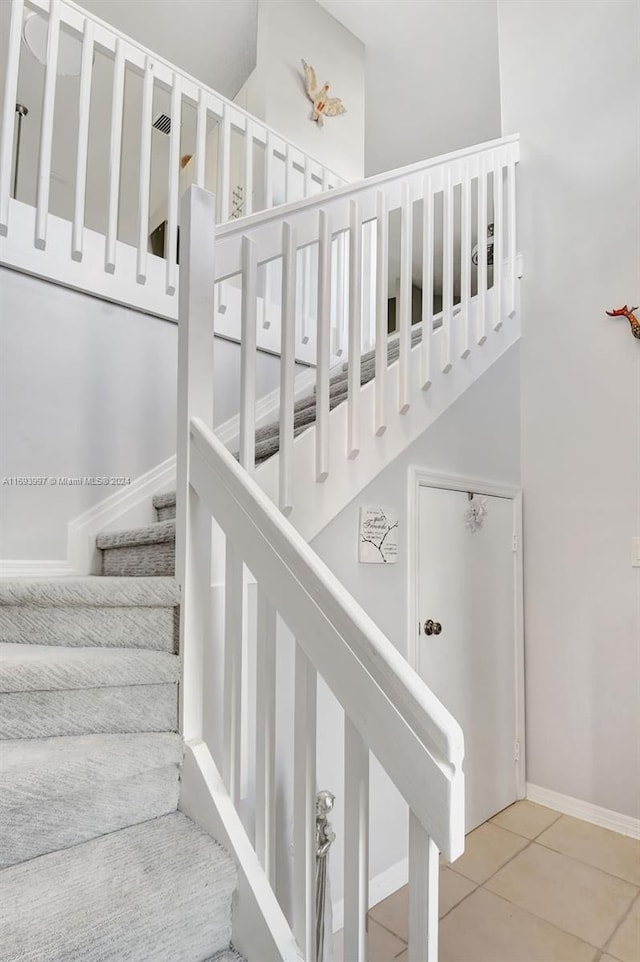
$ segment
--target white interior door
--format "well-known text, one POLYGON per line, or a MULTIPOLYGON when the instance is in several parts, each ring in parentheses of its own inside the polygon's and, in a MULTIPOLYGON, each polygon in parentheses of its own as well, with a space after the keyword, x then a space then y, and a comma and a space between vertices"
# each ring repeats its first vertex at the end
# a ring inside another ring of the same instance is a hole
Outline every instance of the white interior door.
POLYGON ((418 641, 418 672, 462 727, 465 740, 466 832, 472 829, 517 799, 515 750, 516 728, 516 633, 514 559, 514 504, 513 499, 475 494, 471 502, 467 492, 421 485, 419 489, 418 611, 421 625, 418 641), (470 505, 485 506, 486 513, 479 528, 473 532, 465 523, 470 505), (424 630, 426 621, 433 622, 436 628, 424 630))

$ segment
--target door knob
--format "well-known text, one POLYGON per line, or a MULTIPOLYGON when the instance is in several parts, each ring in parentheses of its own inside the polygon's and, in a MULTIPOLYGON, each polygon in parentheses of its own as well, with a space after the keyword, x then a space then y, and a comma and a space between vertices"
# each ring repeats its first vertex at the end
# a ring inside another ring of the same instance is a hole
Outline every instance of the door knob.
POLYGON ((439 635, 442 630, 442 625, 430 619, 424 622, 424 631, 426 635, 439 635))

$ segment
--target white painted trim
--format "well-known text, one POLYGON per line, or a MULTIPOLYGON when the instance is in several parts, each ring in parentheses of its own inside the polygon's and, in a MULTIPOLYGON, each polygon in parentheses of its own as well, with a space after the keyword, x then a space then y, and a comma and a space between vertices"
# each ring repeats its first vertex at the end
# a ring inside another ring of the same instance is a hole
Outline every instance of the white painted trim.
MULTIPOLYGON (((408 883, 408 859, 403 859, 372 878, 369 883, 369 894, 368 905, 370 909, 408 883)), ((344 898, 333 904, 333 930, 334 934, 342 929, 344 925, 344 898)))
POLYGON ((239 817, 206 744, 200 741, 186 742, 184 763, 182 771, 179 808, 227 849, 237 865, 238 883, 232 910, 232 939, 234 946, 245 958, 267 962, 304 962, 294 937, 239 817))
POLYGON ((66 560, 22 560, 0 559, 0 579, 14 579, 19 578, 42 579, 70 576, 76 573, 73 568, 66 560))
POLYGON ((518 547, 513 553, 515 677, 515 721, 514 742, 520 743, 520 758, 515 763, 516 797, 523 800, 526 793, 526 733, 525 710, 524 623, 524 609, 522 489, 517 486, 490 480, 443 473, 412 465, 409 469, 409 481, 407 519, 407 546, 408 558, 407 599, 409 618, 408 646, 407 659, 419 675, 419 655, 418 636, 414 629, 419 620, 418 602, 419 544, 416 536, 419 507, 419 488, 425 486, 460 491, 473 491, 482 495, 513 500, 513 528, 518 540, 518 547))
POLYGON ((156 520, 152 502, 153 495, 169 490, 175 483, 175 455, 134 480, 131 485, 109 496, 69 522, 67 530, 67 559, 69 567, 77 574, 98 574, 100 570, 100 553, 95 544, 96 536, 99 532, 118 527, 134 527, 147 524, 156 520))
POLYGON ((640 819, 610 810, 586 801, 526 782, 526 798, 531 802, 548 807, 563 814, 569 815, 603 828, 611 830, 636 839, 640 839, 640 819))

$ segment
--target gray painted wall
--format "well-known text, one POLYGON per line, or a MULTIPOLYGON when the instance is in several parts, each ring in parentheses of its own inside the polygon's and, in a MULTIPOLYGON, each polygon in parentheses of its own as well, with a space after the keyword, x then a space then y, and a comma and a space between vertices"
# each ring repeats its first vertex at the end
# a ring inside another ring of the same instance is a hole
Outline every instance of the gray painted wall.
MULTIPOLYGON (((0 557, 6 559, 63 559, 66 554, 66 523, 119 488, 91 486, 15 487, 1 483, 6 476, 125 476, 134 479, 175 453, 177 325, 0 267, 0 270, 0 557)), ((239 411, 239 346, 219 338, 216 342, 215 424, 221 424, 239 411)), ((257 365, 257 398, 269 393, 279 382, 279 358, 261 352, 257 365)))
POLYGON ((497 12, 496 0, 430 0, 424 3, 413 0, 379 0, 357 3, 352 0, 320 0, 323 6, 363 41, 366 47, 365 128, 365 172, 367 176, 500 136, 500 109, 497 12))
POLYGON ((640 208, 638 119, 640 115, 640 6, 621 0, 593 0, 587 3, 500 0, 502 91, 505 133, 521 132, 522 158, 519 174, 520 244, 526 259, 522 291, 524 334, 522 353, 522 472, 524 488, 528 781, 636 818, 640 815, 640 569, 631 567, 631 537, 640 533, 640 343, 631 338, 627 322, 608 319, 604 310, 639 301, 640 208))

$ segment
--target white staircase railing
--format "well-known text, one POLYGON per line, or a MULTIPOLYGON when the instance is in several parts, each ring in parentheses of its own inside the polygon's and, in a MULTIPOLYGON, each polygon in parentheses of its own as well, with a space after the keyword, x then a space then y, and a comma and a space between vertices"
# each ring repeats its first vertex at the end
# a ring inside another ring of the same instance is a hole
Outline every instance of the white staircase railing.
MULTIPOLYGON (((177 571, 183 590, 181 609, 181 648, 184 664, 181 713, 184 736, 192 746, 207 742, 235 807, 241 807, 246 758, 256 760, 246 784, 256 786, 250 806, 255 815, 249 832, 266 875, 274 886, 277 847, 288 844, 276 824, 276 791, 282 792, 283 771, 291 774, 293 789, 293 929, 306 962, 315 960, 315 833, 317 681, 322 678, 344 711, 345 844, 345 958, 357 962, 367 959, 369 756, 372 751, 409 805, 409 956, 413 962, 433 962, 437 959, 438 849, 450 860, 462 853, 464 842, 463 738, 459 726, 393 646, 212 432, 213 232, 202 229, 211 219, 214 198, 193 187, 184 201, 182 224, 184 259, 180 298, 177 571), (283 691, 275 679, 281 621, 295 638, 294 693, 283 691), (292 694, 293 749, 281 757, 276 748, 276 706, 292 694), (212 567, 223 559, 224 623, 213 633, 209 604, 212 567), (245 616, 245 568, 257 582, 257 629, 252 641, 245 616), (210 716, 221 692, 222 739, 210 734, 210 716), (246 681, 248 647, 255 645, 255 691, 246 681), (242 724, 245 718, 255 719, 251 730, 242 724)), ((251 434, 245 426, 241 458, 251 460, 251 434)), ((255 264, 250 240, 242 244, 245 266, 255 264)), ((251 340, 251 310, 244 306, 245 339, 251 340)), ((293 242, 289 232, 287 262, 291 264, 293 242)))
MULTIPOLYGON (((191 183, 216 191, 216 223, 321 192, 344 183, 338 176, 238 106, 69 0, 12 0, 9 33, 0 43, 4 53, 4 93, 0 123, 0 263, 177 321, 179 195, 191 183), (29 114, 24 120, 18 198, 11 197, 15 171, 16 105, 20 89, 39 101, 42 67, 22 39, 26 17, 40 17, 46 42, 38 52, 44 62, 43 102, 28 102, 29 114), (164 257, 150 253, 150 233, 164 224, 164 257), (59 80, 58 65, 71 55, 78 75, 59 80), (152 128, 157 113, 165 114, 161 132, 152 128)), ((260 295, 269 304, 270 274, 262 270, 260 295)), ((271 347, 268 317, 264 326, 265 347, 271 347)), ((222 331, 237 338, 237 328, 222 331)))
POLYGON ((392 428, 383 443, 393 446, 395 437, 409 438, 427 425, 412 413, 432 405, 432 398, 467 375, 478 376, 484 358, 492 360, 518 335, 515 321, 519 267, 516 242, 516 195, 515 170, 519 157, 519 137, 511 136, 345 186, 322 195, 218 227, 210 270, 218 284, 234 282, 242 310, 240 425, 241 437, 240 464, 253 473, 255 457, 255 347, 258 324, 256 289, 260 265, 281 263, 281 389, 279 457, 272 462, 277 476, 268 487, 284 513, 292 512, 301 493, 328 481, 338 462, 360 460, 392 428), (298 276, 301 255, 307 253, 308 279, 317 300, 315 331, 316 395, 315 430, 312 443, 306 435, 295 441, 305 447, 305 457, 294 459, 293 365, 296 354, 296 321, 300 306, 298 276), (348 392, 346 406, 330 412, 330 368, 337 358, 332 333, 344 321, 348 349, 348 392), (387 365, 390 271, 396 268, 399 279, 396 329, 399 341, 398 363, 387 365), (361 392, 361 350, 367 344, 375 344, 375 379, 361 392), (412 346, 412 331, 419 329, 412 312, 413 286, 421 287, 420 344, 412 346), (346 254, 337 264, 346 267, 346 299, 342 300, 342 273, 331 254, 339 242, 346 254), (472 250, 478 245, 478 269, 472 264, 472 250), (493 230, 489 247, 488 226, 493 230))

